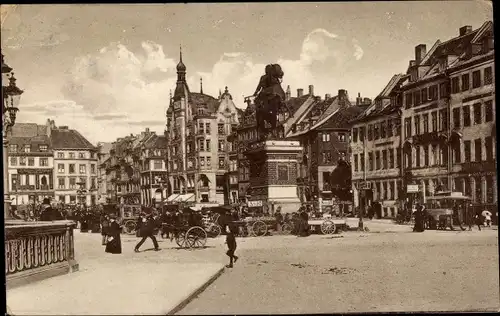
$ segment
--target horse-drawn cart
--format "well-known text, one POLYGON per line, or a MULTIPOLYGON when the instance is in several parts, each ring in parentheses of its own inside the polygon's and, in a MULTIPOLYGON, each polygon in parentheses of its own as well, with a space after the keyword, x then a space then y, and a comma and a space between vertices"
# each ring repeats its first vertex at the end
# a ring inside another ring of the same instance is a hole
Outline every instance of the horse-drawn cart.
POLYGON ((310 231, 318 233, 320 232, 325 235, 333 234, 337 233, 341 230, 347 230, 347 223, 345 218, 339 218, 326 217, 322 218, 311 218, 308 220, 308 224, 310 227, 310 231))
POLYGON ((273 217, 248 217, 241 220, 228 222, 230 224, 235 225, 238 229, 239 235, 243 237, 252 236, 259 237, 267 235, 269 231, 276 227, 276 219, 273 217))

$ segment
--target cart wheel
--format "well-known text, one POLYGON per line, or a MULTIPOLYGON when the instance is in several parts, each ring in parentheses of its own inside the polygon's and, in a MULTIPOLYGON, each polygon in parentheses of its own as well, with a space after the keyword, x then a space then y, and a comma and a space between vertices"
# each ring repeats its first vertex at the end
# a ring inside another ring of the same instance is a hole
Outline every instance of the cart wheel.
POLYGON ((333 234, 337 232, 336 226, 334 222, 330 220, 325 220, 321 225, 321 232, 326 235, 331 234, 333 234))
POLYGON ((267 233, 267 225, 262 221, 257 221, 251 226, 253 235, 258 237, 263 236, 265 236, 267 233))
POLYGON ((282 227, 282 233, 285 234, 291 234, 291 233, 293 229, 292 225, 291 225, 287 223, 285 223, 282 227))
POLYGON ((186 248, 186 233, 184 232, 176 232, 175 240, 177 244, 180 248, 186 248))
POLYGON ((196 226, 189 229, 186 234, 186 247, 193 248, 203 248, 206 244, 207 239, 207 235, 206 231, 202 228, 198 226, 196 226))
POLYGON ((136 226, 135 222, 133 221, 127 221, 124 226, 124 232, 128 234, 135 234, 136 226))
POLYGON ((211 236, 211 237, 216 238, 220 236, 222 231, 221 227, 220 226, 216 224, 213 224, 209 226, 209 232, 211 236))

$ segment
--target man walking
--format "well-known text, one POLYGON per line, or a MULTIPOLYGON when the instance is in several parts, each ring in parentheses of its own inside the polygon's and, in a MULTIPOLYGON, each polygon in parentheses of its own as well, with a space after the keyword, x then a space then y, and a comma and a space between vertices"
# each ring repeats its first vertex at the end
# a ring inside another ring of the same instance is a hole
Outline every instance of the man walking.
POLYGON ((155 251, 160 251, 159 246, 155 236, 154 235, 155 227, 156 222, 154 217, 153 214, 150 214, 146 217, 144 217, 140 220, 142 221, 139 230, 140 228, 140 235, 142 238, 140 242, 135 246, 134 251, 139 253, 139 249, 146 240, 147 238, 151 238, 152 241, 155 249, 155 251))

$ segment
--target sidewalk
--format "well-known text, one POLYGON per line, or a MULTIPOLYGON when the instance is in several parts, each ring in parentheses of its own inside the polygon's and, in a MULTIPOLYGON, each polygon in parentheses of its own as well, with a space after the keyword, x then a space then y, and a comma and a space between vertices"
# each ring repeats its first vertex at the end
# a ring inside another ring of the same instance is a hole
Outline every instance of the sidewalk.
POLYGON ((10 290, 6 293, 8 309, 15 315, 134 315, 169 314, 174 312, 196 295, 223 272, 224 265, 219 262, 207 262, 211 249, 207 249, 193 252, 166 248, 159 252, 147 251, 143 253, 135 254, 126 238, 121 242, 125 252, 120 255, 103 254, 103 248, 99 246, 100 235, 75 233, 75 238, 77 254, 79 254, 80 271, 70 274, 52 278, 10 290), (93 249, 88 248, 91 241, 93 249), (99 257, 95 256, 99 251, 99 257))
MULTIPOLYGON (((368 228, 370 232, 375 233, 398 232, 405 232, 412 231, 412 226, 406 225, 400 225, 395 223, 389 219, 373 219, 371 220, 367 219, 363 219, 363 226, 368 228)), ((358 227, 359 219, 357 218, 347 218, 347 224, 351 227, 358 227)))

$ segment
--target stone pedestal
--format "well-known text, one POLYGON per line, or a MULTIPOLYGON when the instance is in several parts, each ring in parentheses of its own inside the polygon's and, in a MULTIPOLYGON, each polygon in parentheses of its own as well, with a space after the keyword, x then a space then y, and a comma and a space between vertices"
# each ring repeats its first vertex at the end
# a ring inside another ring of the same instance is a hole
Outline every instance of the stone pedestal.
POLYGON ((263 207, 265 211, 267 209, 272 213, 280 205, 282 213, 288 213, 297 211, 301 204, 298 194, 297 186, 298 160, 302 151, 299 141, 273 140, 264 141, 253 143, 245 153, 250 161, 250 188, 249 207, 263 207))

